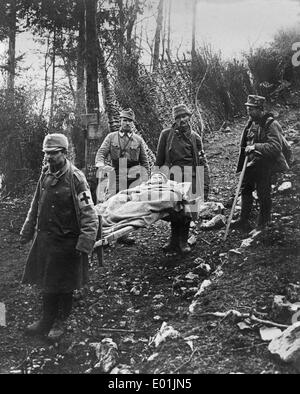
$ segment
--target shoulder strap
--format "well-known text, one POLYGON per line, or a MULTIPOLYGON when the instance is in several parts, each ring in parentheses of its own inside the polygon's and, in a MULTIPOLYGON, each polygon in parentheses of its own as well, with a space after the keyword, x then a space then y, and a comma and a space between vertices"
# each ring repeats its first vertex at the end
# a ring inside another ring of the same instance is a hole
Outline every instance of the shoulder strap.
POLYGON ((275 119, 271 117, 269 117, 266 121, 265 125, 264 126, 265 130, 267 130, 272 123, 273 123, 275 119))
POLYGON ((165 162, 166 165, 170 166, 170 152, 174 136, 174 132, 173 128, 170 128, 169 131, 166 141, 165 162))

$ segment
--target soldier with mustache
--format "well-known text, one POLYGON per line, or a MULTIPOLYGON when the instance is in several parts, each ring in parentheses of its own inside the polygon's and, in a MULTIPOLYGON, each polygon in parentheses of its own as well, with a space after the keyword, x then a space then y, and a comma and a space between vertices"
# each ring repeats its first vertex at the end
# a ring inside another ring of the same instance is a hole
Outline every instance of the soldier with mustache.
MULTIPOLYGON (((203 148, 201 136, 192 130, 190 121, 192 114, 185 104, 175 105, 173 112, 174 123, 171 127, 162 131, 159 140, 157 150, 156 164, 163 173, 167 170, 169 178, 178 182, 192 182, 192 194, 197 197, 204 193, 204 200, 207 200, 210 180, 208 163, 203 148), (204 176, 204 190, 200 190, 201 176, 202 173, 204 176), (200 167, 204 168, 204 172, 198 171, 200 167)), ((170 214, 171 228, 171 237, 169 243, 164 247, 165 251, 178 251, 183 254, 189 253, 191 249, 187 242, 188 239, 191 217, 181 212, 174 212, 170 214)))
POLYGON ((42 291, 42 315, 40 319, 26 328, 26 334, 33 336, 47 336, 56 322, 62 333, 72 307, 73 291, 84 286, 87 282, 88 264, 88 256, 92 251, 97 236, 98 226, 98 217, 92 199, 89 186, 83 173, 66 158, 69 144, 66 136, 60 133, 53 133, 46 136, 43 143, 43 149, 47 165, 42 170, 28 214, 21 231, 20 244, 25 244, 32 241, 22 280, 23 284, 37 285, 42 291))

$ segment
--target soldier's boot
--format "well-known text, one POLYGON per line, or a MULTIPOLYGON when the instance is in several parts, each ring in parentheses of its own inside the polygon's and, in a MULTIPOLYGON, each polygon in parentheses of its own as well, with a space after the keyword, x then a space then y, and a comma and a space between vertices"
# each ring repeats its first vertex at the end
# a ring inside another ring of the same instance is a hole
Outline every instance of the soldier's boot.
POLYGON ((58 313, 58 294, 43 294, 42 299, 43 307, 43 311, 42 318, 38 321, 26 327, 25 334, 31 336, 47 336, 51 329, 54 323, 58 313))
POLYGON ((164 244, 163 250, 166 252, 172 252, 177 250, 179 246, 179 228, 177 223, 173 222, 171 222, 171 233, 170 238, 167 244, 165 246, 164 244))
POLYGON ((186 222, 180 229, 179 242, 179 247, 180 253, 185 254, 187 254, 191 252, 191 248, 188 244, 189 230, 190 226, 190 222, 186 222))
POLYGON ((237 229, 242 231, 242 232, 246 233, 250 232, 252 228, 251 227, 249 220, 252 208, 253 202, 253 197, 249 195, 242 195, 241 211, 240 218, 236 220, 232 220, 230 227, 233 229, 237 229))
POLYGON ((271 220, 271 211, 272 205, 271 198, 265 198, 260 201, 260 210, 258 218, 256 230, 262 230, 264 229, 270 224, 271 220))
POLYGON ((64 335, 65 331, 66 331, 67 321, 70 315, 72 310, 73 300, 73 292, 69 292, 71 293, 64 293, 59 295, 59 312, 57 318, 57 319, 49 333, 48 337, 52 340, 57 340, 64 335))

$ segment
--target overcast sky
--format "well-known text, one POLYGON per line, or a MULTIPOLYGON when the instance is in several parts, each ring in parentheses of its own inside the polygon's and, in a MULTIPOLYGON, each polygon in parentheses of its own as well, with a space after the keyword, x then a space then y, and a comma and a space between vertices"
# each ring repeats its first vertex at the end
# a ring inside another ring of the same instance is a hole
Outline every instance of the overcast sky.
MULTIPOLYGON (((197 43, 201 45, 202 42, 211 43, 215 49, 221 50, 225 57, 230 57, 235 56, 242 51, 265 43, 271 40, 275 32, 280 28, 292 27, 298 24, 300 29, 300 2, 295 0, 200 0, 197 7, 196 25, 196 37, 197 43)), ((192 9, 192 0, 172 0, 173 8, 172 28, 173 32, 174 42, 179 42, 183 41, 188 49, 191 45, 192 9)))

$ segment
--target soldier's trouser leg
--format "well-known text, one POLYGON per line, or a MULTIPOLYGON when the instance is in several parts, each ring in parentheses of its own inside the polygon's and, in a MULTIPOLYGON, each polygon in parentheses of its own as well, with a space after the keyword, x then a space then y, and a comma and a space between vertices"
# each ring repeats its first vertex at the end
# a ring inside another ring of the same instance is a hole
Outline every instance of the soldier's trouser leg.
POLYGON ((185 218, 182 222, 182 226, 181 224, 180 229, 179 244, 180 252, 184 254, 189 253, 191 250, 190 246, 188 244, 189 232, 191 219, 185 218))
POLYGON ((260 175, 257 180, 257 193, 259 201, 260 209, 257 225, 259 228, 263 228, 268 225, 271 221, 271 210, 272 206, 271 193, 271 172, 269 168, 265 168, 260 175))
POLYGON ((190 246, 188 244, 189 231, 191 219, 189 217, 185 216, 183 212, 175 212, 172 217, 171 219, 171 223, 173 224, 176 236, 176 242, 178 246, 177 247, 181 253, 185 254, 190 252, 191 250, 190 246))
POLYGON ((167 244, 163 248, 165 252, 170 252, 175 251, 178 249, 179 245, 179 227, 176 221, 171 221, 171 235, 169 240, 167 244))
POLYGON ((241 191, 241 210, 240 219, 231 221, 231 228, 238 228, 245 232, 250 232, 251 228, 249 220, 252 209, 253 203, 253 198, 252 194, 255 189, 254 172, 252 168, 246 170, 244 179, 242 184, 241 191))
POLYGON ((66 320, 70 315, 72 310, 73 300, 73 292, 68 292, 70 293, 65 293, 59 294, 59 305, 60 309, 59 318, 62 320, 66 320))

